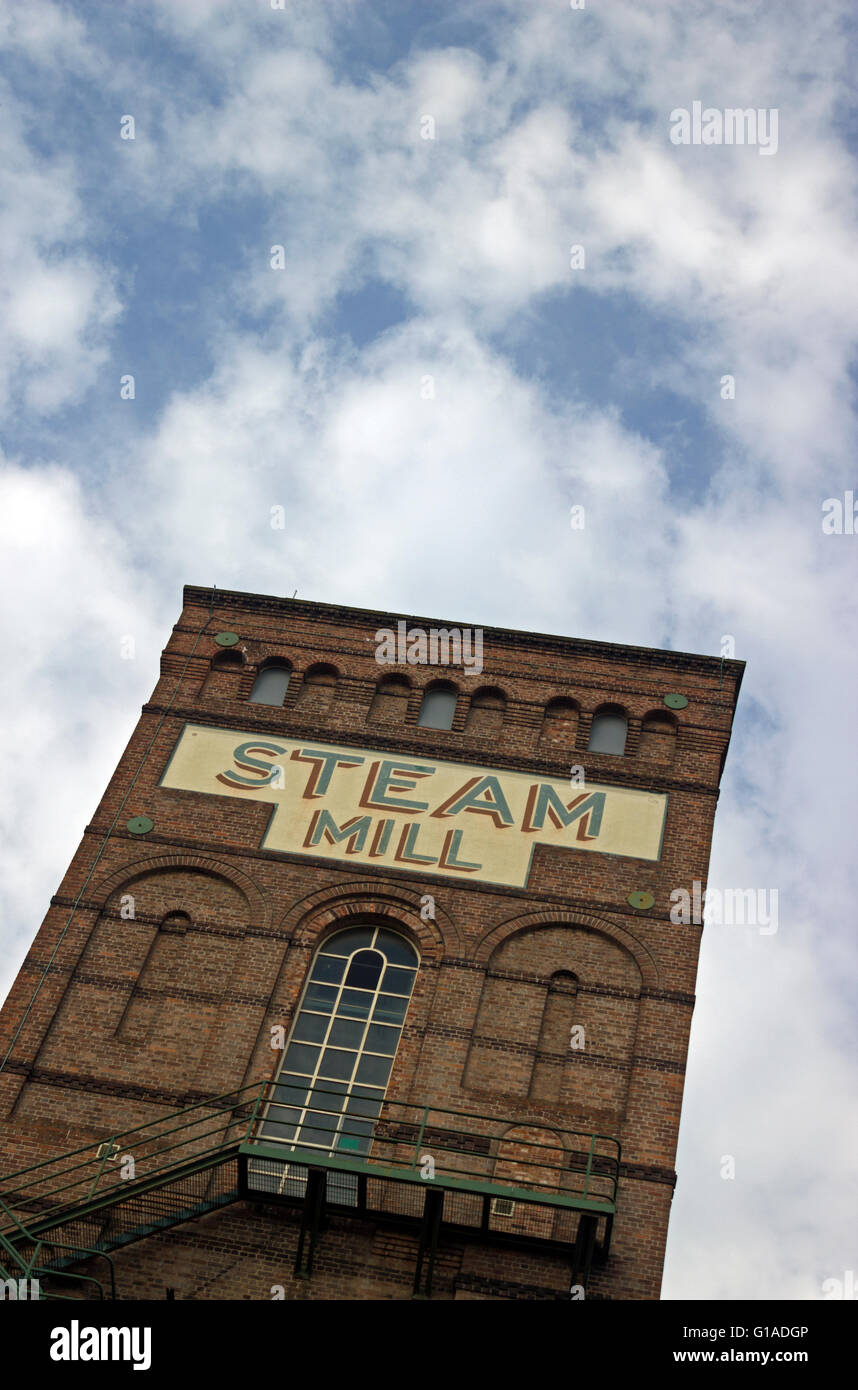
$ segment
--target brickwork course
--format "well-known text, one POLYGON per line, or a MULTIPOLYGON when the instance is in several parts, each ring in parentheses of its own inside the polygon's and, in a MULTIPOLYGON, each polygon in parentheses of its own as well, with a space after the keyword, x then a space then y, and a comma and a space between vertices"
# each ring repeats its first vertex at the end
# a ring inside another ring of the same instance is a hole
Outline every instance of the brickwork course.
MULTIPOLYGON (((271 1049, 271 1026, 291 1026, 315 951, 331 932, 363 919, 389 927, 413 942, 421 962, 386 1097, 495 1117, 501 1127, 614 1136, 623 1145, 616 1213, 608 1259, 591 1269, 587 1299, 659 1298, 702 927, 670 922, 670 893, 706 880, 716 806, 744 664, 733 660, 491 628, 482 628, 483 670, 478 676, 452 666, 378 665, 376 633, 404 618, 410 628, 452 628, 457 623, 188 586, 181 615, 162 654, 160 676, 0 1013, 0 1170, 6 1174, 276 1074, 282 1055, 271 1049), (661 857, 652 860, 537 843, 524 888, 412 870, 263 848, 271 804, 159 786, 183 729, 188 725, 374 750, 382 757, 429 759, 565 781, 578 764, 597 785, 668 794, 661 857), (587 751, 592 716, 605 705, 626 711, 629 733, 623 755, 587 751), (274 659, 290 662, 292 672, 282 708, 247 702, 261 665, 274 659), (458 690, 452 730, 417 724, 424 689, 442 679, 458 690), (408 679, 401 696, 378 687, 391 674, 408 679), (149 833, 134 835, 126 823, 139 815, 153 820, 149 833), (585 1028, 586 1047, 569 1049, 572 1025, 585 1028), (239 638, 228 652, 213 639, 225 631, 239 638), (653 906, 633 907, 629 894, 651 894, 653 906), (426 894, 434 898, 434 917, 420 915, 426 894), (670 692, 688 699, 679 709, 664 704, 670 692), (133 920, 121 911, 128 894, 134 898, 133 920)), ((331 1214, 319 1239, 311 1279, 293 1273, 300 1215, 296 1208, 244 1200, 114 1252, 121 1298, 270 1299, 277 1287, 287 1299, 410 1299, 418 1234, 393 1222, 331 1214)), ((555 1247, 490 1244, 441 1229, 432 1298, 537 1300, 569 1297, 570 1263, 555 1247)))

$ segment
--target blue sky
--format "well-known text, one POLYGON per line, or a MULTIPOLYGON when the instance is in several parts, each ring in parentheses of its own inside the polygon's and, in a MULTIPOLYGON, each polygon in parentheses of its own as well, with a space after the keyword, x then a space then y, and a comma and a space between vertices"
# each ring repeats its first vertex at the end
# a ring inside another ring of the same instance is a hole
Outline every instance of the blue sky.
POLYGON ((823 1281, 855 1268, 854 852, 855 536, 822 533, 822 501, 855 486, 856 197, 853 21, 847 3, 660 3, 485 0, 435 4, 246 0, 154 0, 130 6, 0 1, 0 411, 0 514, 6 587, 4 713, 12 747, 39 746, 47 775, 10 763, 2 796, 5 903, 0 991, 7 988, 147 696, 186 581, 562 634, 718 654, 725 634, 748 667, 719 810, 711 883, 779 890, 780 928, 771 936, 715 924, 705 932, 664 1296, 821 1298, 823 1281), (778 150, 671 143, 670 111, 694 103, 779 110, 778 150), (735 1154, 736 1180, 719 1177, 722 1154, 735 1154), (571 530, 569 508, 585 505, 586 529, 571 530), (120 638, 134 635, 136 659, 120 660, 120 638), (286 530, 270 528, 273 505, 286 506, 286 530), (120 399, 120 377, 134 375, 135 399, 120 399), (119 138, 123 115, 135 118, 135 140, 119 138), (735 400, 720 396, 723 375, 735 376, 735 400), (584 246, 585 266, 570 267, 571 246, 584 246), (16 596, 33 616, 22 632, 16 596))

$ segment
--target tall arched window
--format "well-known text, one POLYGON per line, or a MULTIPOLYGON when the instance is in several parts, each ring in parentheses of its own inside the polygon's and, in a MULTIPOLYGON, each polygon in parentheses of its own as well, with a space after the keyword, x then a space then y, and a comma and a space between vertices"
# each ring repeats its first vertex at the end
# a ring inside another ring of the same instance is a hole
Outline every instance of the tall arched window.
POLYGON ((456 708, 457 694, 455 687, 447 682, 439 682, 427 688, 424 694, 418 721, 418 726, 447 730, 451 729, 456 708))
POLYGON ((596 713, 593 719, 588 746, 589 751, 611 754, 624 754, 627 734, 628 722, 626 716, 622 710, 616 707, 606 707, 596 713))
POLYGON ((316 955, 274 1089, 274 1098, 260 1130, 263 1136, 289 1145, 360 1154, 369 1152, 374 1120, 379 1116, 419 964, 417 954, 405 938, 388 929, 370 924, 340 931, 325 942, 316 955))
POLYGON ((273 706, 282 706, 290 679, 291 669, 287 662, 270 662, 259 671, 249 697, 250 702, 273 706))

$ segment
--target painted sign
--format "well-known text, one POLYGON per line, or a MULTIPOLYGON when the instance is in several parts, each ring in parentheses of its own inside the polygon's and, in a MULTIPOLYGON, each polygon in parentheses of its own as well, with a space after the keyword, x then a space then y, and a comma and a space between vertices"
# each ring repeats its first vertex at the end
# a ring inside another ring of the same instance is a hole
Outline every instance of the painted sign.
POLYGON ((446 876, 523 887, 526 883, 535 844, 656 860, 660 858, 667 794, 588 784, 580 787, 565 781, 411 755, 329 745, 188 724, 183 730, 161 782, 163 787, 272 803, 272 813, 261 846, 267 850, 446 876))

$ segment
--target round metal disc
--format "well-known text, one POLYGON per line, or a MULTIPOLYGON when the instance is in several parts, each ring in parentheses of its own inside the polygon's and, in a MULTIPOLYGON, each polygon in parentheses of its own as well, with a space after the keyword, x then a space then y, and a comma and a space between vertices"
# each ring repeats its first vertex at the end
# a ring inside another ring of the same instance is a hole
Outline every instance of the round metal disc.
POLYGON ((154 826, 154 821, 150 818, 146 816, 137 816, 130 819, 126 825, 126 829, 131 833, 137 835, 145 834, 152 830, 154 826))
POLYGON ((651 893, 643 891, 637 891, 628 895, 627 900, 630 905, 639 910, 645 910, 651 908, 654 904, 654 898, 651 893))
POLYGON ((239 639, 237 634, 230 632, 221 632, 215 635, 214 642, 221 647, 232 647, 238 643, 239 639))
POLYGON ((680 693, 674 693, 665 694, 663 702, 668 708, 675 709, 684 709, 689 703, 687 697, 680 693))

